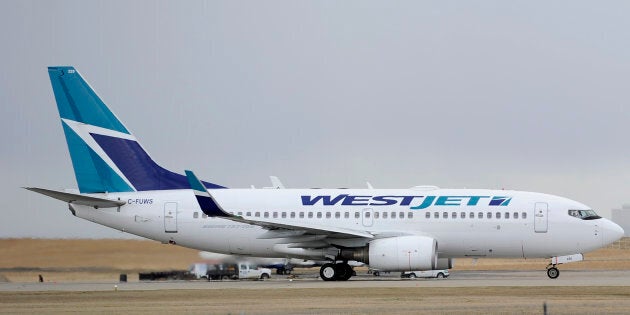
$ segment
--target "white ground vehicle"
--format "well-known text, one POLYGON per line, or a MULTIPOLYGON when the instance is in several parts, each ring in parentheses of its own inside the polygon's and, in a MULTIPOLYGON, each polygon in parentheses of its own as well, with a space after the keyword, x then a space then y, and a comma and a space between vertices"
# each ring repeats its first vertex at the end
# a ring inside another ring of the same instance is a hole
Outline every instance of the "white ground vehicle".
POLYGON ((438 270, 416 271, 405 271, 401 273, 401 278, 446 278, 450 275, 447 269, 443 269, 445 270, 438 270))
POLYGON ((267 268, 260 268, 254 265, 247 263, 230 264, 226 263, 220 264, 194 263, 189 268, 189 273, 197 279, 220 280, 226 280, 230 279, 234 280, 239 279, 266 279, 270 278, 271 270, 267 268))
POLYGON ((239 263, 237 264, 211 264, 207 265, 207 269, 206 278, 209 280, 226 280, 233 279, 231 280, 242 279, 266 279, 270 278, 271 270, 267 268, 258 268, 257 266, 246 263, 239 263))

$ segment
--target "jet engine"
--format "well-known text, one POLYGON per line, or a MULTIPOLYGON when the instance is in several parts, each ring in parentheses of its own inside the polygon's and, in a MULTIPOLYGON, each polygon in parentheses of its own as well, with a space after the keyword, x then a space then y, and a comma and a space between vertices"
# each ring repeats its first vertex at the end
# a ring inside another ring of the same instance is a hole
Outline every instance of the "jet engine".
POLYGON ((401 236, 374 240, 365 247, 359 248, 342 249, 339 256, 343 259, 354 260, 366 263, 372 268, 384 271, 434 270, 437 265, 437 243, 435 239, 424 236, 401 236))

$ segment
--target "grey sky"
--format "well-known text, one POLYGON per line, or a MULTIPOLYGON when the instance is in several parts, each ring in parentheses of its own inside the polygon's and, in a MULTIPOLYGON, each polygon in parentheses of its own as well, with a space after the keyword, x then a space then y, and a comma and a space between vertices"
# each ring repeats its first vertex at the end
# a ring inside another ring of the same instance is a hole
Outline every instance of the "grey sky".
POLYGON ((202 178, 231 187, 268 186, 268 175, 278 175, 289 187, 364 187, 366 179, 378 188, 402 188, 426 183, 446 187, 502 188, 546 192, 582 201, 607 216, 610 209, 630 201, 630 142, 628 138, 630 83, 630 1, 612 1, 292 1, 0 1, 0 63, 0 106, 2 164, 0 237, 126 237, 121 233, 72 217, 65 204, 18 188, 22 187, 75 188, 76 184, 46 70, 49 65, 74 65, 159 163, 175 172, 191 168, 202 178))

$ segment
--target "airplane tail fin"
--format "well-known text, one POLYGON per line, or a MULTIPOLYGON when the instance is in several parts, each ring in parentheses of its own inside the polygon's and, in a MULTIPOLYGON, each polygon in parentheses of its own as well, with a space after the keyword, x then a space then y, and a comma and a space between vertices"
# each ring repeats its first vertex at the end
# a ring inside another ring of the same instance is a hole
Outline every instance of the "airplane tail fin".
MULTIPOLYGON (((172 172, 161 167, 150 157, 137 140, 106 105, 73 67, 48 67, 50 78, 79 189, 81 193, 120 192, 156 190, 186 189, 190 187, 186 176, 172 172)), ((206 188, 225 188, 215 184, 204 182, 206 188)))

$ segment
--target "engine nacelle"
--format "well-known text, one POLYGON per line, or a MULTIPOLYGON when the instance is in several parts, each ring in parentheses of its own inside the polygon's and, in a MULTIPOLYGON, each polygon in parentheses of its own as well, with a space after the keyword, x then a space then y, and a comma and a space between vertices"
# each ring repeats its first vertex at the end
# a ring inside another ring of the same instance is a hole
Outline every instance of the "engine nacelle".
POLYGON ((401 236, 374 240, 369 243, 369 267, 384 271, 400 271, 423 270, 434 270, 437 264, 437 244, 436 240, 430 237, 422 236, 401 236))
POLYGON ((436 267, 435 268, 436 270, 451 269, 453 268, 454 264, 454 259, 450 258, 438 258, 436 267))

